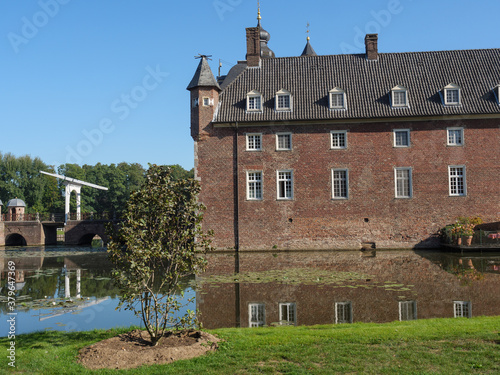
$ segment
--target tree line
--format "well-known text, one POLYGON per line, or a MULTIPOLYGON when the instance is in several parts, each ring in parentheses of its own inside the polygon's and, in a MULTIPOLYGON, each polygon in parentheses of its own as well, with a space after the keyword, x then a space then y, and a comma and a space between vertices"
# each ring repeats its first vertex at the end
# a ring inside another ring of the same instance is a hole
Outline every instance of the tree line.
MULTIPOLYGON (((56 168, 45 163, 39 157, 23 156, 17 157, 9 153, 5 154, 0 153, 0 199, 3 203, 2 214, 7 212, 7 203, 10 199, 17 198, 22 199, 27 205, 26 213, 64 213, 65 199, 64 201, 65 187, 59 179, 39 173, 41 171, 55 173, 87 182, 107 187, 108 191, 99 190, 83 186, 81 192, 81 213, 99 213, 106 212, 119 215, 123 210, 131 192, 137 190, 144 180, 146 171, 141 164, 135 163, 103 164, 99 163, 93 166, 66 163, 56 168)), ((187 171, 179 165, 171 165, 172 177, 176 179, 192 178, 194 174, 193 169, 187 171)), ((71 212, 76 212, 76 201, 75 194, 71 196, 71 212)))

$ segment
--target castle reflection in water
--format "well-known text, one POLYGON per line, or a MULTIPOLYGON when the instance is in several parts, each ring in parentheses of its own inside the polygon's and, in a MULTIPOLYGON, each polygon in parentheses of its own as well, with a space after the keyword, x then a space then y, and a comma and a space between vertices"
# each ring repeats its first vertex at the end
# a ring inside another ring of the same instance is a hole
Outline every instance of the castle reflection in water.
POLYGON ((235 327, 254 327, 277 324, 305 325, 362 322, 386 322, 402 320, 500 315, 500 253, 466 254, 452 254, 427 250, 418 252, 409 251, 347 252, 298 252, 214 254, 209 257, 209 270, 197 279, 205 286, 197 294, 197 307, 201 313, 201 320, 206 328, 235 327), (286 274, 286 269, 311 274, 311 270, 318 272, 318 278, 298 283, 286 274), (341 283, 322 282, 329 275, 345 275, 341 283), (217 276, 234 274, 234 283, 223 282, 217 283, 217 276), (238 282, 250 273, 254 281, 238 282), (265 283, 266 274, 279 275, 265 283))

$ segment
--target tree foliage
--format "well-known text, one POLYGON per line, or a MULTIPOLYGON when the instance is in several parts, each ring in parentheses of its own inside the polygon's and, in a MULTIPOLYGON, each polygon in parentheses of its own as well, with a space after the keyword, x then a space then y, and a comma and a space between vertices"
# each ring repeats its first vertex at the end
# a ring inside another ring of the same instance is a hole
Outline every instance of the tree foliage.
MULTIPOLYGON (((105 212, 120 215, 129 197, 131 191, 137 190, 143 182, 146 170, 138 163, 123 163, 106 165, 98 163, 94 166, 89 165, 65 164, 56 167, 48 165, 38 158, 33 158, 29 155, 17 157, 9 153, 5 154, 0 154, 0 198, 4 205, 3 209, 6 213, 5 206, 10 199, 17 198, 22 199, 27 204, 27 213, 63 213, 65 204, 64 197, 65 188, 62 182, 53 177, 40 174, 40 171, 55 173, 103 186, 108 187, 108 191, 98 190, 83 186, 81 200, 81 213, 101 213, 105 212)), ((193 170, 187 171, 178 165, 172 165, 172 179, 193 178, 193 170)), ((76 212, 76 197, 73 193, 71 199, 71 212, 76 212)))
POLYGON ((133 311, 136 315, 141 317, 150 336, 152 345, 156 345, 169 330, 186 327, 196 323, 195 313, 189 310, 186 314, 179 316, 180 310, 184 307, 181 302, 182 292, 179 291, 179 285, 183 278, 203 271, 207 263, 202 255, 211 250, 210 241, 211 233, 203 233, 201 226, 204 207, 198 203, 197 198, 200 188, 198 182, 192 179, 173 179, 174 169, 170 167, 151 165, 146 174, 145 180, 139 189, 131 194, 122 216, 124 220, 119 229, 108 228, 109 236, 108 251, 115 268, 113 275, 121 293, 120 306, 133 311))

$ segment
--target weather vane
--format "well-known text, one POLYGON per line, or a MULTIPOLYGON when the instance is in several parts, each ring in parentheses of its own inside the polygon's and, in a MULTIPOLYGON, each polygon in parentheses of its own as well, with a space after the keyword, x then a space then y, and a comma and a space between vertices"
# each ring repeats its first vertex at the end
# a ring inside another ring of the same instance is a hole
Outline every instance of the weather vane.
POLYGON ((307 37, 307 41, 311 40, 310 39, 309 35, 310 29, 309 31, 310 25, 308 21, 307 23, 307 32, 306 30, 307 37))
POLYGON ((213 60, 208 57, 212 57, 212 55, 197 54, 199 55, 195 56, 195 59, 206 58, 208 60, 213 60))

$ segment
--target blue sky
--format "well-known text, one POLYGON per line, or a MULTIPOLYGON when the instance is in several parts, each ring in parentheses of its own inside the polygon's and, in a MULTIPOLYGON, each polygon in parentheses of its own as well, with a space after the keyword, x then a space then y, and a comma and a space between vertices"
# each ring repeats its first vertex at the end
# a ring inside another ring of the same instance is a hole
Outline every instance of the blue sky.
MULTIPOLYGON (((245 27, 256 26, 257 0, 204 0, 178 1, 154 0, 2 0, 0 4, 0 152, 39 157, 46 163, 57 166, 67 162, 93 165, 99 162, 105 164, 124 162, 134 163, 179 164, 188 170, 193 167, 193 142, 190 136, 189 94, 186 88, 194 73, 199 60, 193 58, 199 53, 213 55, 212 70, 216 75, 219 58, 223 61, 222 74, 226 74, 232 64, 245 58, 245 27)), ((288 0, 261 0, 262 26, 271 34, 270 47, 278 57, 300 55, 306 43, 306 24, 310 23, 311 44, 319 55, 363 52, 362 41, 366 33, 379 33, 379 52, 394 52, 492 48, 500 47, 497 36, 500 1, 397 0, 347 1, 325 0, 306 1, 288 0)))

